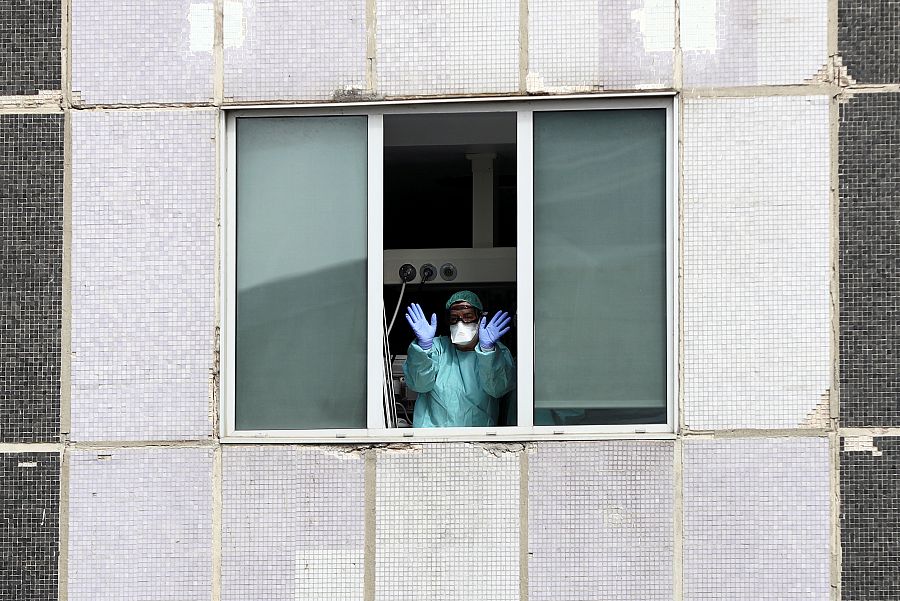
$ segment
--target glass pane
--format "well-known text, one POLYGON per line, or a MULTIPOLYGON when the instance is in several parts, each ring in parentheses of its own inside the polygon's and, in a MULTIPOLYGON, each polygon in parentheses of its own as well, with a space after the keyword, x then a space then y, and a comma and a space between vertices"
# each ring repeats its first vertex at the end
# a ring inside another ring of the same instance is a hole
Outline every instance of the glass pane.
POLYGON ((666 119, 664 109, 549 112, 534 113, 535 281, 535 425, 580 424, 666 423, 666 119))
POLYGON ((366 428, 366 310, 367 122, 365 117, 287 117, 237 119, 237 237, 236 426, 238 430, 271 429, 366 428))

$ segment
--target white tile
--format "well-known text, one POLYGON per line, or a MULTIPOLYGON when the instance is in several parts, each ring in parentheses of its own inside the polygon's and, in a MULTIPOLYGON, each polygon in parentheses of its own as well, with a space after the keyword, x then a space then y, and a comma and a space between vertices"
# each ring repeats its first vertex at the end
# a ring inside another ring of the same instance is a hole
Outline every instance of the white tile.
POLYGON ((204 438, 211 435, 209 378, 213 363, 215 251, 215 112, 201 111, 113 112, 77 112, 73 113, 72 227, 72 437, 77 440, 129 440, 204 438))
POLYGON ((153 599, 157 601, 211 600, 212 579, 212 451, 205 449, 169 449, 121 449, 98 451, 74 450, 70 456, 69 516, 68 600, 73 601, 132 601, 136 599, 153 599))
POLYGON ((684 448, 684 600, 695 601, 728 599, 732 601, 799 600, 829 601, 830 597, 829 560, 830 485, 828 440, 824 438, 688 440, 684 448))
POLYGON ((213 94, 213 0, 72 0, 72 88, 76 98, 87 104, 210 102, 213 94))
POLYGON ((822 402, 830 383, 830 207, 829 108, 826 96, 695 100, 686 102, 684 110, 683 248, 684 256, 683 302, 685 423, 691 428, 788 428, 802 425, 822 402))

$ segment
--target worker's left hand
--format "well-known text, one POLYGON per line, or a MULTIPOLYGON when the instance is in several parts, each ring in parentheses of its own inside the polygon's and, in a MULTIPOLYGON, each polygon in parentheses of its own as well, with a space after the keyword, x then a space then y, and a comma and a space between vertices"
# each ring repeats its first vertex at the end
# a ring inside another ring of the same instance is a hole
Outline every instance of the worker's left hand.
POLYGON ((479 344, 482 350, 487 351, 493 350, 496 343, 499 339, 510 330, 509 326, 511 319, 508 313, 501 311, 491 317, 490 322, 488 322, 486 317, 482 317, 479 326, 479 344))

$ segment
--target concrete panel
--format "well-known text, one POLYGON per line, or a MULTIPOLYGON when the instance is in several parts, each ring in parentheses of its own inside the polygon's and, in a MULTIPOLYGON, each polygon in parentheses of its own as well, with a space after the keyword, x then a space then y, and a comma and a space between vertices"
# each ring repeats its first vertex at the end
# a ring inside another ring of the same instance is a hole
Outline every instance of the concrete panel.
POLYGON ((0 5, 0 78, 0 96, 19 95, 36 95, 42 92, 59 90, 61 74, 61 14, 62 4, 57 0, 4 0, 0 5))
POLYGON ((224 4, 225 34, 225 97, 237 100, 323 100, 350 95, 366 88, 366 38, 365 1, 330 2, 322 0, 226 0, 224 4))
POLYGON ((161 448, 157 449, 119 449, 108 451, 72 451, 70 466, 70 483, 68 589, 68 601, 110 601, 144 599, 159 601, 202 601, 211 599, 212 553, 212 450, 161 448))
POLYGON ((0 442, 50 442, 59 440, 62 303, 63 207, 64 152, 62 115, 0 115, 0 442))
POLYGON ((527 85, 529 92, 570 92, 603 89, 633 89, 671 87, 674 74, 675 9, 673 0, 577 0, 563 3, 553 0, 535 0, 529 3, 529 58, 527 85))
POLYGON ((681 44, 683 52, 684 85, 701 87, 798 84, 822 78, 827 61, 828 0, 681 0, 681 44))
POLYGON ((72 85, 75 101, 87 104, 124 104, 150 102, 210 102, 213 94, 213 0, 72 0, 72 85))
POLYGON ((519 0, 384 0, 377 3, 377 92, 387 96, 410 95, 437 95, 502 93, 518 91, 519 84, 519 0))
POLYGON ((846 427, 883 426, 900 426, 900 313, 897 309, 900 304, 900 219, 900 93, 858 95, 841 106, 839 137, 840 243, 840 334, 841 424, 846 427))
POLYGON ((344 452, 334 449, 229 446, 223 452, 223 529, 222 600, 266 599, 273 601, 361 601, 363 597, 364 510, 364 462, 362 453, 344 452))
POLYGON ((827 421, 827 394, 830 383, 830 207, 829 110, 827 97, 762 98, 693 100, 685 103, 683 204, 684 226, 684 395, 686 424, 693 429, 823 427, 821 408, 827 421))
POLYGON ((55 601, 58 597, 58 589, 60 469, 59 455, 48 453, 12 453, 0 455, 0 557, 0 600, 55 601))
POLYGON ((684 451, 684 601, 718 600, 743 601, 778 600, 807 600, 828 601, 830 597, 829 562, 830 502, 829 451, 827 438, 762 438, 754 439, 686 440, 684 451))
POLYGON ((670 600, 673 596, 673 443, 649 441, 535 443, 529 454, 529 547, 529 600, 580 601, 587 599, 670 600))
POLYGON ((215 248, 215 113, 211 111, 169 111, 161 112, 76 112, 73 116, 72 303, 72 438, 79 440, 135 440, 204 438, 211 435, 209 376, 213 360, 215 248))
POLYGON ((503 447, 489 448, 464 444, 432 444, 403 450, 379 450, 377 465, 376 550, 376 599, 386 601, 414 601, 425 599, 469 601, 476 599, 511 601, 519 599, 519 451, 503 447))

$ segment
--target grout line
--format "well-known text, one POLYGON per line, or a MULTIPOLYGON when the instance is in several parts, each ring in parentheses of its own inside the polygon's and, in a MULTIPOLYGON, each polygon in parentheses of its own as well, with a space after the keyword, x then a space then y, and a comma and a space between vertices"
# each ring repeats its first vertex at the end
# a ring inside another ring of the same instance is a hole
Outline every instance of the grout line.
POLYGON ((153 441, 90 441, 68 442, 66 447, 70 449, 91 450, 104 450, 138 448, 189 448, 206 449, 215 448, 219 445, 214 439, 207 440, 188 440, 166 441, 159 440, 153 441))
POLYGON ((900 84, 853 84, 842 89, 846 92, 851 93, 895 93, 900 92, 900 84))
POLYGON ((900 437, 900 427, 852 427, 848 428, 838 428, 838 434, 843 437, 854 436, 888 437, 900 437))
POLYGON ((366 88, 369 93, 374 94, 377 87, 377 9, 376 0, 366 0, 366 88))
POLYGON ((529 445, 525 444, 519 456, 519 601, 528 601, 529 593, 529 560, 530 556, 529 549, 529 445))
POLYGON ((830 545, 831 601, 841 601, 841 587, 842 559, 840 513, 840 436, 833 431, 829 436, 830 464, 830 520, 831 526, 830 531, 830 545))
POLYGON ((831 376, 831 388, 829 396, 829 413, 833 428, 838 426, 840 415, 840 227, 839 133, 840 105, 839 95, 835 95, 831 100, 829 106, 829 146, 831 155, 829 163, 830 197, 829 217, 830 225, 830 250, 831 276, 830 280, 831 312, 831 338, 830 342, 831 376))
POLYGON ((62 207, 61 294, 60 353, 59 428, 61 440, 67 440, 71 431, 72 349, 72 221, 73 177, 72 112, 67 109, 63 116, 63 184, 62 207))
POLYGON ((684 572, 683 559, 684 532, 683 528, 684 518, 684 494, 683 481, 684 477, 683 454, 683 439, 676 439, 674 446, 674 470, 673 529, 673 601, 679 601, 683 599, 683 577, 684 572))
POLYGON ((377 450, 368 448, 365 453, 364 476, 364 568, 363 597, 364 601, 374 601, 376 590, 376 516, 377 450))
POLYGON ((214 16, 214 34, 212 54, 213 62, 213 104, 220 105, 223 103, 224 93, 224 0, 214 0, 213 6, 214 16))
POLYGON ((718 430, 684 430, 682 438, 714 438, 719 439, 742 438, 769 438, 773 437, 788 438, 799 438, 822 437, 829 435, 830 431, 826 428, 794 428, 790 429, 740 429, 718 430))
POLYGON ((682 94, 688 98, 748 97, 797 96, 833 95, 841 89, 837 86, 829 83, 812 82, 804 84, 769 86, 721 87, 708 88, 704 87, 682 89, 682 94))
POLYGON ((529 41, 529 7, 528 0, 519 0, 519 7, 519 92, 522 94, 527 94, 527 82, 529 58, 529 41))
POLYGON ((682 98, 676 98, 677 110, 677 178, 678 184, 676 201, 677 219, 676 229, 678 256, 678 270, 676 282, 676 298, 678 319, 676 324, 678 355, 675 378, 677 383, 677 417, 676 432, 680 434, 684 433, 686 429, 685 414, 685 400, 684 393, 685 387, 684 306, 684 268, 685 264, 684 223, 684 162, 684 142, 685 136, 684 119, 685 103, 682 98))
POLYGON ((0 443, 0 454, 29 453, 62 453, 66 448, 63 443, 0 443))
POLYGON ((212 565, 211 601, 220 601, 222 590, 221 582, 222 576, 222 560, 223 494, 223 459, 221 446, 217 446, 214 450, 213 460, 212 483, 212 565))
POLYGON ((58 104, 49 104, 43 105, 26 103, 21 105, 7 104, 0 105, 0 114, 64 114, 65 110, 58 104))
POLYGON ((676 90, 683 90, 683 52, 681 44, 681 0, 675 0, 674 5, 674 19, 675 23, 674 40, 673 85, 676 90))
POLYGON ((61 107, 65 109, 72 107, 72 50, 72 0, 61 0, 60 58, 61 62, 60 82, 61 90, 61 107))
POLYGON ((68 450, 64 447, 60 454, 59 492, 58 523, 59 528, 58 543, 58 601, 68 601, 68 567, 69 535, 69 510, 70 500, 69 495, 70 467, 68 450))

